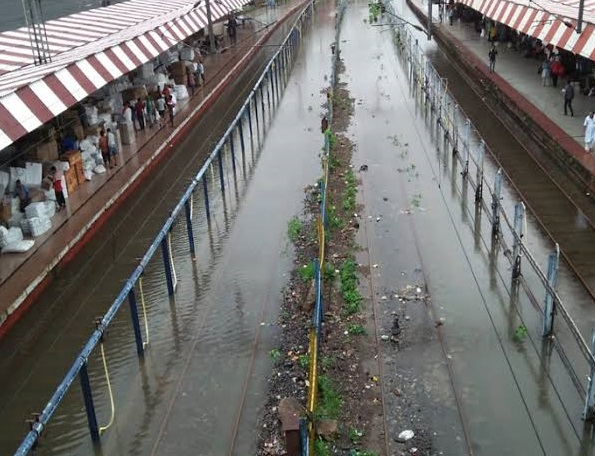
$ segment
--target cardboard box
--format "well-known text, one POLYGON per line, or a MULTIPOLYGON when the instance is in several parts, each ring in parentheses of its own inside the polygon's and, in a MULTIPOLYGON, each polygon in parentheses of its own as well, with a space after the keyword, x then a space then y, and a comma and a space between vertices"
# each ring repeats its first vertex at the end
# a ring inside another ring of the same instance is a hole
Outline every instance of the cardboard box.
POLYGON ((82 124, 80 124, 73 127, 73 131, 79 141, 84 139, 86 137, 85 134, 85 130, 82 124))
POLYGON ((67 161, 72 168, 76 163, 81 162, 82 159, 81 152, 77 150, 75 151, 70 151, 63 154, 60 158, 61 161, 67 161))
POLYGON ((134 101, 140 98, 144 100, 148 95, 147 88, 143 86, 141 87, 136 87, 124 90, 122 93, 122 98, 124 103, 128 101, 134 101))
POLYGON ((68 194, 72 194, 76 189, 78 186, 78 182, 76 174, 76 172, 73 167, 67 171, 64 172, 64 177, 66 182, 66 186, 68 194))
POLYGON ((40 143, 39 143, 30 155, 33 160, 41 162, 46 162, 55 161, 58 156, 58 147, 56 141, 52 140, 40 143))
POLYGON ((5 201, 1 201, 3 202, 0 202, 0 223, 2 223, 7 224, 10 219, 11 219, 12 215, 12 211, 10 202, 8 205, 5 201))
POLYGON ((182 61, 176 61, 171 64, 170 69, 170 73, 175 76, 181 76, 185 75, 187 70, 186 67, 186 63, 182 61))

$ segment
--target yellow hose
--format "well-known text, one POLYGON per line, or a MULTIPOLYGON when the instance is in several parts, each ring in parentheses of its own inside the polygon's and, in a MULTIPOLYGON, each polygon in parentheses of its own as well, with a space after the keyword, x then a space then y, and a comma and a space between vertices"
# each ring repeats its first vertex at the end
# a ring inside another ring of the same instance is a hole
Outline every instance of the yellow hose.
POLYGON ((103 342, 100 343, 100 348, 106 379, 108 391, 110 399, 111 411, 111 416, 109 421, 107 425, 99 428, 99 433, 101 434, 112 426, 115 418, 115 405, 113 393, 110 380, 103 342))

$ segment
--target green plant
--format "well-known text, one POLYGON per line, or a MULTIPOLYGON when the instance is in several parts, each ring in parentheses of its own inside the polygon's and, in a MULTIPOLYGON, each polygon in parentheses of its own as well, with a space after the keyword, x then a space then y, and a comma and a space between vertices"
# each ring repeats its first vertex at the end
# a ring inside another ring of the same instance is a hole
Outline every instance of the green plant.
POLYGON ((315 273, 315 265, 313 261, 312 261, 306 265, 304 265, 300 268, 296 270, 301 279, 306 282, 314 279, 315 273))
POLYGON ((350 452, 350 456, 378 456, 378 453, 370 450, 358 450, 352 449, 350 452))
POLYGON ((336 207, 331 205, 327 207, 327 222, 329 229, 342 229, 344 226, 344 222, 337 216, 336 211, 336 207))
POLYGON ((269 354, 275 363, 276 362, 281 358, 281 351, 275 348, 271 350, 270 350, 269 354))
POLYGON ((360 443, 363 436, 364 436, 364 432, 359 430, 355 428, 351 428, 349 432, 349 437, 352 443, 352 444, 356 445, 360 443))
POLYGON ((317 456, 329 456, 332 454, 331 451, 331 447, 330 443, 320 438, 319 438, 315 440, 314 445, 314 455, 317 456))
POLYGON ((347 329, 349 335, 362 335, 366 334, 366 330, 364 326, 360 324, 350 324, 347 329))
POLYGON ((339 393, 335 387, 333 381, 326 375, 320 375, 318 379, 319 401, 317 409, 317 415, 319 419, 338 419, 340 414, 341 405, 342 401, 339 393))
POLYGON ((331 357, 327 355, 328 356, 323 356, 320 361, 320 364, 323 369, 328 369, 332 367, 333 367, 335 360, 334 362, 334 358, 331 357))
POLYGON ((329 165, 329 170, 332 171, 334 170, 341 165, 341 163, 337 156, 334 154, 330 154, 328 165, 329 165))
POLYGON ((290 241, 295 243, 298 239, 301 232, 303 228, 303 224, 301 220, 296 216, 294 216, 288 221, 287 226, 287 235, 290 241))
POLYGON ((324 133, 327 138, 329 144, 329 148, 331 151, 335 147, 337 142, 337 138, 335 134, 328 128, 324 133))
POLYGON ((350 315, 357 313, 360 309, 362 298, 358 288, 358 281, 356 271, 356 265, 353 259, 349 259, 343 262, 340 272, 341 284, 341 292, 345 305, 345 312, 350 315))
POLYGON ((298 364, 302 369, 307 370, 309 366, 309 358, 308 354, 302 354, 298 356, 298 364))
POLYGON ((520 324, 515 330, 513 334, 513 339, 517 342, 523 342, 528 335, 528 331, 527 327, 523 324, 520 324))
POLYGON ((323 276, 323 280, 328 282, 334 280, 335 276, 336 275, 334 266, 330 263, 329 262, 325 262, 323 268, 322 274, 323 276))

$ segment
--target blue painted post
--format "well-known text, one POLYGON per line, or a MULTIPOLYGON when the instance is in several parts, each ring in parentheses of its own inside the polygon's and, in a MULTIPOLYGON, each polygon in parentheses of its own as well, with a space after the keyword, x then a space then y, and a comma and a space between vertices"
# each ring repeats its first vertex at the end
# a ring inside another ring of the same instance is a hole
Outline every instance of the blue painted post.
POLYGON ((259 87, 260 89, 261 106, 262 108, 261 112, 262 112, 263 127, 263 131, 264 131, 266 126, 265 117, 264 112, 265 114, 265 107, 263 89, 263 83, 262 81, 259 87))
POLYGON ((144 353, 144 349, 139 319, 138 314, 138 310, 136 298, 134 288, 129 291, 128 297, 132 323, 135 339, 137 353, 139 357, 143 357, 144 353))
POLYGON ((196 259, 195 244, 193 232, 192 217, 192 209, 191 204, 189 199, 185 203, 185 211, 187 230, 190 250, 191 256, 194 261, 196 259))
POLYGON ((235 149, 235 145, 233 137, 233 129, 229 137, 230 151, 231 151, 232 165, 234 176, 236 175, 236 166, 235 149))
POLYGON ((205 202, 205 208, 207 217, 210 221, 210 207, 208 191, 208 185, 207 180, 203 175, 202 179, 203 185, 203 191, 205 202))
POLYGON ((269 116, 271 113, 271 96, 270 96, 272 81, 271 75, 271 71, 269 70, 267 77, 266 91, 267 93, 267 103, 269 111, 269 116))
POLYGON ((218 166, 219 170, 220 184, 221 190, 223 194, 225 193, 224 176, 222 150, 220 149, 219 148, 217 158, 218 156, 218 166))
POLYGON ((166 278, 167 288, 169 297, 174 295, 174 289, 172 269, 170 261, 169 247, 167 241, 167 237, 164 237, 161 242, 163 259, 166 278))
POLYGON ((515 207, 514 230, 513 257, 512 279, 514 280, 519 278, 521 273, 521 251, 522 241, 524 234, 525 208, 523 202, 518 202, 515 207))
POLYGON ((258 109, 257 92, 257 90, 255 90, 254 95, 254 100, 255 116, 256 122, 257 134, 259 131, 259 126, 258 109))
POLYGON ((87 417, 89 429, 93 443, 97 445, 100 441, 100 436, 94 405, 93 397, 87 368, 87 360, 82 365, 79 373, 79 377, 81 385, 87 417))
POLYGON ((469 167, 470 151, 469 153, 470 145, 470 134, 471 126, 470 119, 466 119, 465 131, 464 154, 464 168, 462 172, 463 176, 468 176, 469 167))
POLYGON ((501 198, 502 178, 502 169, 500 168, 496 174, 494 186, 494 192, 492 195, 492 236, 497 236, 500 231, 500 204, 501 198))
POLYGON ((243 119, 243 115, 238 123, 238 130, 239 134, 241 151, 242 157, 242 162, 245 163, 245 144, 243 130, 243 119))
MULTIPOLYGON (((585 406, 583 412, 583 420, 592 420, 594 416, 595 396, 595 365, 593 365, 593 361, 590 358, 589 363, 591 365, 590 374, 588 378, 588 385, 587 392, 585 400, 585 406)), ((592 332, 591 347, 591 353, 592 357, 595 356, 595 327, 592 332)))
POLYGON ((553 294, 550 290, 554 289, 556 285, 559 262, 559 245, 556 243, 556 250, 550 253, 548 259, 548 267, 547 280, 549 288, 546 288, 543 331, 543 337, 546 337, 552 334, 556 303, 553 294))
POLYGON ((457 152, 458 146, 458 138, 459 134, 458 129, 458 105, 454 103, 453 108, 453 131, 452 135, 453 141, 453 154, 457 152))
POLYGON ((308 428, 307 419, 302 416, 299 420, 299 430, 301 449, 301 456, 309 456, 308 428))
POLYGON ((251 106, 251 102, 249 102, 247 106, 247 110, 246 110, 248 118, 249 131, 251 139, 253 139, 253 132, 252 121, 251 106))
POLYGON ((482 201, 483 195, 484 162, 485 150, 485 144, 483 140, 480 140, 480 143, 478 147, 478 158, 476 174, 476 180, 477 184, 475 194, 475 202, 478 203, 482 201))

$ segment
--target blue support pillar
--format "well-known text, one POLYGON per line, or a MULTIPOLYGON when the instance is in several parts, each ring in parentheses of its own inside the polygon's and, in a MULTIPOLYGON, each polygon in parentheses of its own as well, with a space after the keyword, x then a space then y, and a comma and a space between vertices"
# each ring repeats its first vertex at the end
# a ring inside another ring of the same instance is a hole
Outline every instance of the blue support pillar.
POLYGON ((164 237, 161 242, 162 250, 162 254, 166 279, 168 293, 169 297, 174 295, 174 287, 172 270, 172 266, 170 262, 170 257, 169 248, 167 240, 167 237, 164 237))
POLYGON ((263 89, 263 83, 262 81, 259 87, 260 91, 261 104, 261 108, 263 124, 263 132, 264 132, 266 124, 265 117, 265 107, 263 89))
POLYGON ((210 207, 208 191, 208 185, 206 177, 203 176, 202 179, 203 187, 203 191, 205 203, 205 208, 207 217, 210 221, 210 207))
POLYGON ((492 236, 497 236, 500 231, 500 203, 501 199, 502 179, 502 169, 500 168, 496 174, 494 186, 494 192, 492 195, 492 236))
POLYGON ((242 161, 245 165, 245 144, 243 128, 243 117, 245 116, 241 116, 240 120, 238 123, 238 129, 240 141, 240 145, 242 157, 242 161))
POLYGON ((521 274, 521 263, 522 241, 524 236, 525 224, 525 208, 523 202, 518 202, 515 207, 514 230, 513 257, 512 279, 515 280, 519 278, 521 274))
POLYGON ((257 134, 259 131, 259 126, 258 109, 257 92, 257 88, 254 93, 254 103, 255 115, 257 134))
POLYGON ((89 429, 92 440, 94 444, 98 444, 100 441, 99 427, 98 426, 91 387, 87 367, 87 361, 84 361, 79 372, 79 377, 86 411, 89 429))
POLYGON ((221 190, 224 195, 225 191, 225 187, 224 178, 223 164, 222 149, 219 149, 217 154, 218 162, 219 175, 220 179, 220 184, 221 190))
POLYGON ((485 151, 485 144, 483 140, 480 140, 480 143, 478 147, 476 178, 476 182, 477 184, 475 192, 475 202, 478 203, 482 201, 483 197, 484 161, 485 151))
POLYGON ((136 346, 138 356, 143 358, 144 354, 144 347, 143 343, 142 336, 138 314, 138 310, 136 298, 134 288, 130 290, 128 295, 129 305, 132 323, 136 346))
POLYGON ((236 164, 235 149, 235 145, 233 137, 233 129, 229 137, 229 142, 231 154, 232 162, 232 167, 234 175, 235 177, 236 173, 236 164))
POLYGON ((551 336, 553 329, 553 325, 556 308, 556 303, 554 298, 554 294, 550 291, 555 289, 559 264, 559 245, 556 243, 556 250, 548 255, 548 269, 547 276, 548 288, 546 288, 544 314, 543 337, 551 336))
POLYGON ((192 215, 192 209, 190 200, 185 201, 185 214, 187 230, 188 235, 189 245, 191 256, 193 260, 196 259, 195 244, 193 232, 192 215))
POLYGON ((247 110, 246 110, 248 118, 249 131, 251 139, 253 139, 253 132, 252 121, 251 106, 251 102, 249 101, 247 105, 247 110))
POLYGON ((464 167, 462 173, 464 177, 468 175, 469 168, 470 152, 470 138, 471 124, 468 118, 465 125, 465 131, 464 154, 464 167))
MULTIPOLYGON (((583 420, 593 420, 595 413, 594 406, 595 408, 595 365, 592 359, 589 358, 590 370, 590 374, 588 378, 588 383, 587 392, 585 400, 585 404, 583 412, 583 420)), ((595 355, 595 329, 593 329, 591 343, 591 358, 595 355)))

